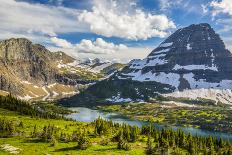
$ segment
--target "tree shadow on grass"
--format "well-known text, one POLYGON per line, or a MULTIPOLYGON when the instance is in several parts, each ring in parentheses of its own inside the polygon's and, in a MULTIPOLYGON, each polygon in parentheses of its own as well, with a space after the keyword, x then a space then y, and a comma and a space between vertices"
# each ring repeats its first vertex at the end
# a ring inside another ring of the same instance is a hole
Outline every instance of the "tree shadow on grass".
POLYGON ((96 149, 93 151, 100 151, 98 152, 109 151, 119 151, 119 149, 115 148, 99 148, 101 149, 96 149))
POLYGON ((67 147, 59 149, 57 149, 53 152, 60 152, 67 151, 78 150, 77 146, 73 146, 75 147, 67 147))
MULTIPOLYGON (((69 147, 58 149, 57 149, 54 151, 52 152, 63 152, 68 151, 79 150, 81 149, 79 149, 75 146, 73 147, 69 147)), ((116 148, 101 148, 99 149, 94 149, 94 151, 99 152, 108 151, 112 151, 110 152, 114 151, 118 151, 118 149, 116 148)))
POLYGON ((26 139, 25 138, 24 143, 46 143, 46 141, 42 141, 41 139, 26 139))

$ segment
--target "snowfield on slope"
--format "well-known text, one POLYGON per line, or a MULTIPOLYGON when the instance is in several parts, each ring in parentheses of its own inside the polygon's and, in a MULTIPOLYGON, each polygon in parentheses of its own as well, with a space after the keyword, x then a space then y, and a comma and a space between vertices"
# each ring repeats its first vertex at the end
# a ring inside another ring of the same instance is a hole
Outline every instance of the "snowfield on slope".
POLYGON ((185 90, 181 92, 182 91, 178 91, 171 93, 167 94, 163 94, 163 96, 167 97, 182 98, 187 98, 196 100, 196 99, 200 98, 213 100, 217 102, 221 102, 225 104, 232 105, 232 90, 230 89, 195 89, 191 90, 185 90))

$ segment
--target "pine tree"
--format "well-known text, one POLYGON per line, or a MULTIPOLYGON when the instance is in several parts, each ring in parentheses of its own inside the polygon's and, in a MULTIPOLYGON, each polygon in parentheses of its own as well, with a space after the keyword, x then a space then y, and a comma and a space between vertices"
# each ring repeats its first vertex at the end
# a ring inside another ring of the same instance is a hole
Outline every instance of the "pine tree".
POLYGON ((151 137, 149 135, 148 137, 146 150, 146 154, 148 155, 152 155, 152 144, 151 137))

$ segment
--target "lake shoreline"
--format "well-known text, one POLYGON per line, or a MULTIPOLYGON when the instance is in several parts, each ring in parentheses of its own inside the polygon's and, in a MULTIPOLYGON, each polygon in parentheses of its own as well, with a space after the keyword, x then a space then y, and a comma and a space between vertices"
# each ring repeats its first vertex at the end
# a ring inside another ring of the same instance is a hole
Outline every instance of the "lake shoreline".
MULTIPOLYGON (((68 115, 68 118, 71 118, 77 121, 84 122, 90 122, 100 117, 104 119, 111 120, 116 123, 123 123, 128 124, 133 126, 135 125, 140 127, 144 125, 148 125, 151 123, 148 121, 144 121, 136 119, 131 119, 131 118, 124 115, 116 112, 112 112, 101 110, 92 109, 84 107, 72 107, 74 108, 69 108, 69 109, 77 111, 78 109, 79 113, 75 113, 68 115)), ((179 129, 182 130, 186 133, 190 133, 194 135, 207 136, 211 136, 228 140, 231 142, 232 142, 232 135, 229 133, 228 133, 213 131, 202 129, 190 127, 177 126, 167 125, 155 123, 151 122, 159 129, 166 128, 177 130, 179 129)))

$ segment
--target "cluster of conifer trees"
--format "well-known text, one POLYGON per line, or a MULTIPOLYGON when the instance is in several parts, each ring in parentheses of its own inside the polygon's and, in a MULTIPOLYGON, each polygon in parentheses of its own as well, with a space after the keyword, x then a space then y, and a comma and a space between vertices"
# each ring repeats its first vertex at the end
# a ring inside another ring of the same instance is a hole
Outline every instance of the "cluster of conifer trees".
POLYGON ((7 137, 13 135, 15 132, 15 126, 13 122, 5 119, 0 119, 0 137, 7 137))
MULTIPOLYGON (((91 144, 90 138, 94 136, 104 137, 108 137, 102 140, 101 145, 107 145, 110 143, 117 143, 117 148, 119 149, 128 150, 132 149, 131 144, 138 141, 143 142, 147 142, 146 150, 145 151, 147 155, 160 154, 184 154, 199 155, 197 154, 210 155, 218 154, 227 155, 232 155, 232 146, 230 142, 224 140, 211 137, 203 137, 195 135, 187 134, 180 130, 176 131, 169 129, 164 129, 160 130, 151 125, 140 128, 136 126, 131 126, 129 125, 116 123, 98 118, 93 122, 89 124, 81 124, 77 125, 77 129, 71 134, 68 134, 61 131, 61 129, 53 125, 47 125, 39 129, 35 124, 33 131, 31 133, 31 137, 45 142, 50 142, 52 146, 57 145, 59 141, 66 142, 77 142, 77 149, 87 149, 91 144)), ((3 108, 16 111, 22 114, 29 115, 33 117, 50 118, 63 118, 56 114, 44 112, 37 109, 30 104, 26 102, 17 99, 11 96, 3 97, 0 96, 0 108, 3 108)), ((0 136, 3 137, 13 136, 15 135, 19 136, 18 128, 24 128, 23 122, 19 122, 15 123, 13 121, 3 118, 0 121, 0 136)))
POLYGON ((7 110, 16 111, 23 115, 29 115, 29 116, 42 118, 49 119, 64 119, 64 117, 63 116, 58 114, 51 111, 47 111, 42 109, 36 105, 34 105, 28 102, 20 100, 10 95, 6 96, 0 96, 0 108, 7 109, 7 110))

